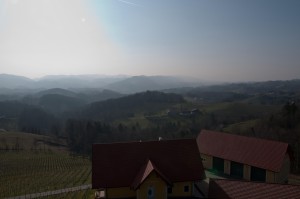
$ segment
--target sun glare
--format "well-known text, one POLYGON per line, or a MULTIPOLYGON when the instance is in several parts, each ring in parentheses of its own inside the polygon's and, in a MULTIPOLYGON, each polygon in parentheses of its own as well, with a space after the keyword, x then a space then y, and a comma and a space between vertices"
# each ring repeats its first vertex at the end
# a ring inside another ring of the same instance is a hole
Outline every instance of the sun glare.
POLYGON ((56 0, 46 1, 48 0, 30 0, 24 1, 12 0, 9 2, 4 2, 5 8, 5 22, 6 26, 0 33, 0 61, 2 69, 8 73, 16 73, 13 71, 18 71, 18 73, 30 76, 40 76, 48 74, 66 73, 71 74, 85 73, 86 69, 93 73, 107 73, 110 66, 118 56, 116 47, 105 32, 103 27, 98 19, 93 16, 86 2, 79 0, 66 1, 56 0), (81 26, 84 22, 85 26, 81 26))

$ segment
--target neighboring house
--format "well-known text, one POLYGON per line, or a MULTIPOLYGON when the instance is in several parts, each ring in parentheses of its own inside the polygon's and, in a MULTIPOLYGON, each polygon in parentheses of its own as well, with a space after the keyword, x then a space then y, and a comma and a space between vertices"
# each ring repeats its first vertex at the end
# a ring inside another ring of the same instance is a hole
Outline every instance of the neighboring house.
POLYGON ((260 199, 285 199, 300 198, 300 186, 294 185, 283 184, 265 183, 261 182, 241 181, 234 180, 216 179, 210 179, 208 195, 209 198, 224 199, 228 199, 232 198, 237 199, 247 199, 251 198, 260 199))
POLYGON ((205 175, 197 144, 195 139, 183 139, 181 140, 170 140, 139 142, 119 143, 105 144, 94 144, 92 158, 92 185, 93 189, 102 190, 102 194, 107 198, 133 198, 150 199, 190 197, 202 194, 197 184, 204 179, 205 175))
POLYGON ((274 183, 286 183, 288 180, 288 176, 290 169, 290 157, 288 153, 288 144, 280 142, 248 137, 242 136, 219 132, 215 132, 206 130, 202 130, 198 136, 197 141, 204 168, 215 171, 215 172, 229 175, 234 178, 255 181, 260 181, 274 183))

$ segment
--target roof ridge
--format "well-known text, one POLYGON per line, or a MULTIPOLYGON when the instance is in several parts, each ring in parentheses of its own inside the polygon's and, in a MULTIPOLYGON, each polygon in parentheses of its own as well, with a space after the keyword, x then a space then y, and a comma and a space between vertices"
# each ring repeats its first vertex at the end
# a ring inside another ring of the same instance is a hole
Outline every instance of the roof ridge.
POLYGON ((240 135, 227 132, 216 131, 204 129, 202 130, 201 131, 197 137, 200 136, 200 135, 202 132, 211 133, 221 134, 230 136, 239 137, 247 139, 261 140, 262 141, 272 142, 288 145, 288 143, 280 141, 274 140, 263 138, 248 136, 244 135, 240 135))
POLYGON ((126 144, 143 143, 148 143, 165 142, 182 141, 189 141, 196 140, 196 138, 180 138, 178 139, 168 139, 164 140, 166 139, 160 140, 151 140, 141 141, 143 140, 137 141, 128 141, 130 142, 126 141, 115 142, 109 143, 93 143, 93 145, 99 145, 99 144, 103 145, 107 145, 122 144, 126 144))

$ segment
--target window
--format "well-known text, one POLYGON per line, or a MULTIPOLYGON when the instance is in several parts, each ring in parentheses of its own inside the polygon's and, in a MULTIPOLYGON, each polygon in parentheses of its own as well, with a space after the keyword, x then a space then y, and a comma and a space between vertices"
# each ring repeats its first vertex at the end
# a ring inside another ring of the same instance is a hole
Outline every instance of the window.
POLYGON ((213 170, 217 173, 224 173, 224 159, 219 158, 217 157, 213 157, 213 170))
POLYGON ((243 164, 237 162, 231 161, 230 168, 230 175, 234 178, 241 179, 243 178, 244 166, 243 164))
POLYGON ((172 187, 168 187, 167 190, 168 194, 171 194, 172 192, 172 187))
POLYGON ((259 168, 251 166, 251 181, 260 181, 265 182, 266 180, 266 170, 264 169, 259 168))
POLYGON ((189 186, 184 186, 184 192, 189 192, 189 186))
POLYGON ((152 196, 153 192, 152 189, 149 189, 148 192, 148 196, 152 196))
POLYGON ((148 187, 147 195, 147 199, 154 199, 155 197, 155 191, 154 187, 150 186, 151 187, 148 187))

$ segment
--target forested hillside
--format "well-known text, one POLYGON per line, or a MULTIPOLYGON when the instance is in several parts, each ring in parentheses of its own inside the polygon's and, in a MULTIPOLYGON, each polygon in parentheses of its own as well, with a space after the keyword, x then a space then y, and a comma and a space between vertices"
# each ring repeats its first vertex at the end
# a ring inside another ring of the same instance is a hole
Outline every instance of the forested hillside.
POLYGON ((0 100, 0 131, 12 131, 19 130, 24 132, 49 135, 66 139, 71 152, 90 155, 92 142, 115 142, 124 141, 155 140, 161 137, 165 139, 184 138, 193 138, 203 129, 208 129, 228 132, 238 134, 282 141, 289 143, 294 153, 293 172, 300 172, 300 115, 299 111, 300 95, 300 80, 282 81, 252 83, 230 84, 211 86, 206 86, 194 88, 190 87, 164 90, 164 92, 154 91, 148 91, 124 96, 112 91, 80 88, 71 90, 61 89, 55 89, 36 91, 12 101, 6 100, 0 100))
POLYGON ((83 112, 83 117, 90 118, 101 119, 107 121, 111 121, 115 119, 122 118, 132 117, 136 113, 141 112, 150 114, 167 108, 175 104, 181 103, 185 102, 182 96, 175 94, 167 94, 160 92, 154 92, 146 91, 148 92, 143 92, 116 99, 113 99, 101 102, 97 102, 93 103, 86 108, 83 112))

